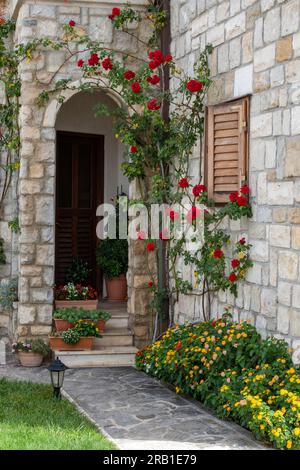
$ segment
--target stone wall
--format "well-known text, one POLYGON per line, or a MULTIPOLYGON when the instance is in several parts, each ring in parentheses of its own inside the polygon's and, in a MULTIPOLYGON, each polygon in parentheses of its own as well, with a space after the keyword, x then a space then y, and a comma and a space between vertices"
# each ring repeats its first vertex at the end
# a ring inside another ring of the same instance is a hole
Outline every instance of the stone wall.
MULTIPOLYGON (((172 5, 172 52, 181 66, 192 74, 193 64, 199 52, 208 42, 215 46, 211 61, 211 67, 214 83, 208 96, 208 104, 222 103, 244 95, 251 95, 250 124, 250 168, 249 181, 252 191, 254 215, 251 221, 231 224, 234 237, 241 233, 253 244, 251 256, 254 262, 245 282, 240 288, 238 297, 235 301, 231 295, 221 294, 214 302, 214 312, 220 314, 226 304, 232 305, 235 318, 250 319, 263 334, 274 334, 285 339, 295 348, 300 348, 300 277, 299 273, 300 225, 300 69, 300 0, 173 0, 172 5)), ((198 314, 198 298, 182 296, 177 309, 177 317, 182 320, 198 314)), ((193 169, 198 167, 196 159, 192 160, 191 176, 198 178, 193 169)), ((199 164, 199 155, 196 150, 194 155, 199 164)))
MULTIPOLYGON (((36 99, 40 92, 47 87, 52 76, 63 63, 65 58, 65 52, 47 49, 33 54, 31 61, 24 61, 20 66, 22 86, 20 119, 21 147, 21 162, 19 188, 19 216, 21 231, 19 242, 18 268, 19 272, 19 301, 15 333, 17 337, 32 336, 45 336, 51 331, 53 304, 55 208, 54 204, 55 186, 55 123, 59 107, 56 101, 51 102, 46 109, 37 107, 36 99)), ((59 37, 63 26, 72 19, 76 21, 76 27, 102 42, 109 48, 135 54, 144 53, 135 39, 121 32, 113 32, 112 26, 107 17, 111 11, 111 7, 117 4, 114 0, 94 3, 83 0, 79 2, 30 2, 24 1, 12 2, 15 7, 15 16, 17 24, 15 42, 25 42, 37 37, 47 36, 54 39, 59 37)), ((61 67, 56 79, 67 78, 78 79, 81 75, 74 58, 61 67)), ((131 303, 131 318, 133 326, 137 308, 142 308, 141 303, 131 303)), ((132 25, 132 32, 137 32, 142 40, 147 34, 147 29, 143 27, 136 31, 137 25, 132 25)), ((145 327, 134 331, 139 338, 146 334, 145 327)), ((11 276, 11 263, 4 268, 7 276, 11 276)), ((6 212, 11 212, 9 200, 7 200, 6 212)), ((135 4, 141 6, 146 2, 138 0, 135 4)), ((7 222, 0 227, 7 232, 7 222)), ((7 244, 13 235, 7 233, 7 244)), ((131 277, 135 286, 135 273, 131 277)), ((138 321, 137 325, 146 321, 138 321)), ((7 256, 10 258, 10 249, 7 256)))

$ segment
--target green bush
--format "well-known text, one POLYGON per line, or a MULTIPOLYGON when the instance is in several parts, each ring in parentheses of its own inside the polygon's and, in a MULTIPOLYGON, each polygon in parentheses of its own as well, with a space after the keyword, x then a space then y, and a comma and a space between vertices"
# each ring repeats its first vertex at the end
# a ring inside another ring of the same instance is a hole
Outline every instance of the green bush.
POLYGON ((59 319, 66 320, 73 324, 77 322, 82 319, 89 319, 95 321, 102 319, 102 320, 107 321, 111 318, 111 314, 109 312, 101 310, 93 310, 89 311, 82 308, 71 307, 55 310, 53 315, 54 319, 59 319))
POLYGON ((7 282, 0 285, 0 307, 1 307, 5 310, 11 310, 13 307, 13 302, 17 300, 18 281, 14 277, 7 282))
POLYGON ((219 417, 233 420, 252 431, 257 438, 272 443, 276 448, 300 449, 300 369, 293 366, 288 346, 284 341, 273 338, 263 340, 255 328, 246 322, 238 323, 232 322, 227 314, 220 319, 195 325, 177 326, 167 331, 160 340, 138 352, 136 356, 136 364, 139 369, 157 378, 174 385, 177 392, 194 397, 216 411, 219 417))
POLYGON ((3 265, 6 264, 6 258, 4 250, 4 242, 2 238, 0 238, 0 265, 3 264, 3 265))
POLYGON ((68 268, 66 278, 66 282, 69 283, 87 285, 88 283, 91 270, 87 262, 81 259, 77 258, 75 258, 72 262, 70 267, 68 268))
POLYGON ((102 269, 105 278, 108 279, 114 278, 126 273, 128 268, 128 241, 121 239, 111 239, 107 238, 107 239, 101 241, 97 248, 96 257, 98 266, 102 269))

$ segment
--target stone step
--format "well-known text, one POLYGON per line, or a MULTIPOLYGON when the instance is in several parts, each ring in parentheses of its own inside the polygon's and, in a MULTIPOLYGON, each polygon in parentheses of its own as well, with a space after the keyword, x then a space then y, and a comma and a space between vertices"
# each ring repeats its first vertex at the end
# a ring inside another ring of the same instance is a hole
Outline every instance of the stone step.
POLYGON ((126 328, 120 328, 112 327, 114 328, 107 329, 101 334, 102 338, 94 338, 94 348, 97 349, 106 346, 133 346, 133 335, 130 329, 126 328))
POLYGON ((115 313, 106 323, 106 327, 110 329, 115 328, 128 328, 129 322, 129 317, 127 313, 115 313))
POLYGON ((65 365, 70 368, 81 368, 104 367, 126 367, 135 365, 135 355, 137 351, 137 348, 130 346, 125 346, 121 347, 105 347, 101 349, 94 349, 90 351, 55 351, 55 356, 58 356, 65 365))

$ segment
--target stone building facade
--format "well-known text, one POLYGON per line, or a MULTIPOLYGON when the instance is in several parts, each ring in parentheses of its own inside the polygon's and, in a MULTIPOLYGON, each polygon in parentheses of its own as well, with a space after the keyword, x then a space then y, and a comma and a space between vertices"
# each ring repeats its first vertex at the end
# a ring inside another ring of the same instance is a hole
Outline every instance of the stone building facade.
MULTIPOLYGON (((208 98, 208 105, 224 103, 245 96, 250 96, 250 120, 249 137, 250 151, 248 180, 252 191, 254 216, 250 221, 232 222, 229 228, 234 236, 243 235, 253 244, 251 256, 254 264, 240 288, 237 300, 227 294, 221 294, 213 301, 213 312, 221 314, 225 306, 231 305, 236 319, 249 319, 264 335, 271 334, 284 338, 300 353, 300 155, 300 0, 171 0, 171 52, 178 64, 192 75, 194 63, 200 52, 210 42, 214 47, 211 62, 213 83, 208 98)), ((14 335, 46 335, 50 332, 53 311, 54 247, 55 140, 58 105, 52 101, 45 111, 36 107, 35 99, 64 58, 61 51, 46 51, 28 64, 21 64, 22 90, 22 104, 20 120, 22 146, 18 204, 13 193, 9 195, 4 215, 0 222, 1 236, 4 240, 9 262, 0 271, 1 280, 14 276, 19 277, 19 304, 14 316, 14 335), (11 235, 6 222, 18 211, 21 229, 20 237, 11 235), (35 81, 35 77, 42 83, 38 87, 35 81)), ((137 52, 137 44, 129 38, 113 32, 106 19, 113 6, 122 6, 123 2, 112 0, 97 2, 92 0, 56 1, 13 0, 9 5, 9 14, 17 20, 16 41, 24 41, 43 35, 55 38, 63 25, 71 18, 84 30, 111 47, 137 52)), ((145 288, 145 249, 137 243, 130 246, 128 282, 129 286, 128 308, 138 347, 144 342, 149 326, 146 308, 148 294, 145 288)), ((197 318, 200 310, 199 297, 181 295, 176 307, 176 320, 180 322, 197 318)), ((192 181, 199 182, 199 145, 195 150, 190 163, 192 181)), ((62 77, 78 78, 78 73, 74 62, 62 67, 60 73, 62 77)), ((8 314, 2 312, 0 318, 1 333, 12 328, 8 314)), ((146 0, 136 0, 131 3, 142 9, 146 0)), ((129 190, 132 197, 137 194, 133 184, 129 190)), ((192 276, 192 272, 186 272, 187 279, 192 276)), ((146 34, 142 27, 139 35, 146 34)))
MULTIPOLYGON (((286 339, 293 348, 299 351, 294 355, 300 360, 300 264, 299 259, 300 237, 300 24, 300 2, 296 0, 177 0, 172 2, 172 52, 180 66, 191 73, 198 52, 210 42, 214 47, 211 63, 213 84, 208 97, 208 105, 220 104, 245 96, 250 96, 249 163, 249 183, 253 200, 253 219, 239 223, 233 221, 228 228, 234 233, 243 234, 252 245, 251 256, 254 264, 241 288, 236 301, 231 295, 222 293, 214 299, 213 312, 220 314, 227 305, 232 306, 235 319, 249 319, 264 335, 269 334, 286 339)), ((181 296, 177 309, 177 318, 181 321, 194 318, 199 310, 198 298, 193 296, 181 296)), ((199 154, 196 148, 191 167, 192 176, 196 182, 199 165, 199 154)))

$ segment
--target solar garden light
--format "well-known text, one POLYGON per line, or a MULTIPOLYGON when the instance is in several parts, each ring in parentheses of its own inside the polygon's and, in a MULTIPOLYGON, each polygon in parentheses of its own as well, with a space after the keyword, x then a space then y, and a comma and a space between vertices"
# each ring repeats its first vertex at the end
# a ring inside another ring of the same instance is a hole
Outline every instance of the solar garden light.
POLYGON ((58 357, 49 365, 48 369, 50 372, 51 381, 53 388, 53 397, 58 400, 61 399, 61 388, 63 384, 64 378, 64 374, 67 367, 62 363, 58 357))

